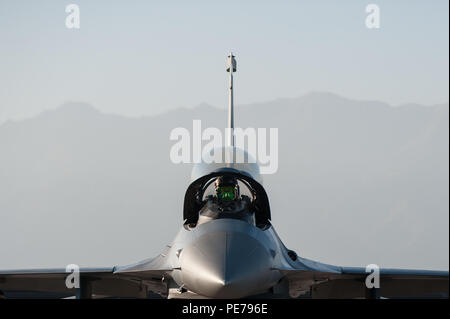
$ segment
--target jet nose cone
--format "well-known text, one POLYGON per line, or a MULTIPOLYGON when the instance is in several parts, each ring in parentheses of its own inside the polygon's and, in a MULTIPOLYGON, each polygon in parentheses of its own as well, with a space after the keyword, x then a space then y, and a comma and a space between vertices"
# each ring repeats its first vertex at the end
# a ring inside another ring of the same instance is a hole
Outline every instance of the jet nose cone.
POLYGON ((255 239, 243 233, 225 232, 215 232, 206 234, 197 239, 194 243, 183 250, 180 256, 181 270, 185 286, 190 290, 204 296, 216 298, 239 298, 258 293, 270 287, 269 282, 273 276, 271 268, 271 257, 264 247, 255 239))

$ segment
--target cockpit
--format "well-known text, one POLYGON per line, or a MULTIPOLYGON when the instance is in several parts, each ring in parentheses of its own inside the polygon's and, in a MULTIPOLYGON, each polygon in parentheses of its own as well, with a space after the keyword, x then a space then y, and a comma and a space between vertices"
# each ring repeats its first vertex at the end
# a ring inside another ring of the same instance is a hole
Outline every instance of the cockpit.
POLYGON ((205 223, 215 219, 227 218, 243 220, 255 226, 255 209, 254 205, 255 195, 249 185, 245 182, 231 175, 224 175, 213 179, 207 183, 202 196, 202 201, 203 205, 199 212, 199 215, 197 225, 205 223))
MULTIPOLYGON (((267 229, 270 225, 270 208, 267 195, 262 185, 262 181, 256 162, 246 162, 242 163, 237 161, 230 163, 200 163, 195 165, 192 174, 192 181, 185 193, 183 218, 185 227, 189 229, 216 219, 226 218, 243 220, 261 229, 267 229)), ((233 149, 234 156, 243 150, 233 149)))

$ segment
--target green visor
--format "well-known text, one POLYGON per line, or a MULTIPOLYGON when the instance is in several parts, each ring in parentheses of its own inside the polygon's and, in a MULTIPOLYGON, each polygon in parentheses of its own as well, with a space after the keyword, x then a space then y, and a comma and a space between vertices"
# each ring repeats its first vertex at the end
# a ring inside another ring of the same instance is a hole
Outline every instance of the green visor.
POLYGON ((218 187, 216 190, 217 195, 220 200, 235 200, 236 196, 236 192, 235 187, 231 186, 221 186, 223 187, 218 187))

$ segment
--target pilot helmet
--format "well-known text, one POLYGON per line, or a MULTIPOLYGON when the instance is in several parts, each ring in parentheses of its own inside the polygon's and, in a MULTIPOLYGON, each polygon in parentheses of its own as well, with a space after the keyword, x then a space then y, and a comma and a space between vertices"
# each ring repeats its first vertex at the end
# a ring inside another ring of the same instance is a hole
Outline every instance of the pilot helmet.
POLYGON ((239 188, 238 181, 235 177, 227 175, 223 176, 221 176, 216 179, 215 184, 215 188, 217 196, 220 202, 221 201, 226 202, 230 202, 238 199, 239 195, 239 188))

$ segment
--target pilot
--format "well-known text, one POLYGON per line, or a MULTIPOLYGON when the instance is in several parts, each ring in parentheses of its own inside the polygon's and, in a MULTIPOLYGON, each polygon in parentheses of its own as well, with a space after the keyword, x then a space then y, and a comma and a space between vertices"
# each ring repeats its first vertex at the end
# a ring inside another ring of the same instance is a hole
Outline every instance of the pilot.
POLYGON ((218 177, 215 181, 215 195, 209 195, 206 200, 204 205, 199 213, 198 225, 219 218, 229 218, 245 220, 253 224, 255 223, 254 218, 254 208, 249 197, 244 195, 240 195, 240 191, 238 181, 235 177, 228 175, 218 177))
POLYGON ((232 203, 237 201, 239 198, 239 187, 238 182, 236 178, 232 176, 221 176, 216 179, 215 184, 215 188, 217 199, 219 204, 224 207, 228 206, 232 206, 232 203))

